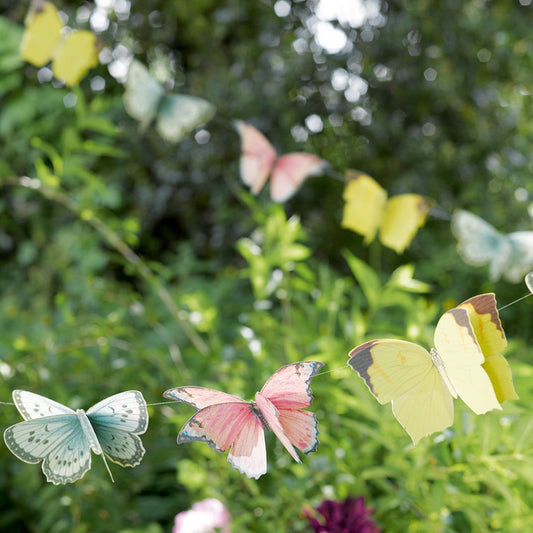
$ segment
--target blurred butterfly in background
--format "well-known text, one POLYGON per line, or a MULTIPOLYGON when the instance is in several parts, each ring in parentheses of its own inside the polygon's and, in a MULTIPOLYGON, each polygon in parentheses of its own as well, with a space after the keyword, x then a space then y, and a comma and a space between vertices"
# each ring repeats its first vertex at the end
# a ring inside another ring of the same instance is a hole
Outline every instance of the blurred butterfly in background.
POLYGON ((489 263, 489 276, 491 281, 496 281, 501 277, 510 282, 517 283, 521 281, 526 273, 533 268, 533 231, 520 231, 507 234, 500 233, 490 224, 478 216, 464 210, 456 210, 452 215, 451 229, 458 242, 458 252, 466 263, 473 266, 479 266, 489 263))
POLYGON ((379 229, 379 237, 382 244, 394 250, 400 255, 409 246, 417 231, 425 222, 428 213, 435 203, 417 194, 403 194, 387 199, 387 192, 372 178, 366 174, 351 170, 346 172, 347 182, 343 195, 345 203, 341 225, 363 236, 365 244, 372 243, 379 229))
POLYGON ((206 388, 193 386, 173 388, 164 392, 162 396, 189 404, 198 410, 184 425, 177 438, 178 444, 191 441, 204 441, 217 451, 222 452, 231 447, 228 457, 228 462, 242 473, 257 479, 267 471, 267 462, 264 429, 271 429, 296 462, 301 463, 294 446, 306 454, 315 450, 318 444, 318 432, 316 419, 314 413, 301 410, 310 405, 313 399, 310 387, 310 381, 324 364, 318 362, 301 362, 284 366, 272 375, 255 397, 255 401, 247 402, 229 394, 206 388))
POLYGON ((304 180, 308 177, 321 174, 327 166, 327 162, 312 154, 300 152, 286 154, 278 158, 274 148, 264 135, 251 125, 241 121, 235 121, 235 126, 241 138, 241 148, 240 173, 242 181, 251 188, 251 192, 256 195, 261 191, 270 175, 270 195, 272 200, 276 202, 283 202, 289 199, 298 189, 304 180))
POLYGON ((90 69, 98 64, 99 47, 96 36, 93 32, 86 30, 67 31, 54 5, 48 2, 34 2, 34 6, 40 3, 39 7, 31 9, 26 19, 26 27, 19 49, 21 58, 37 67, 41 67, 52 60, 52 71, 55 77, 69 86, 77 85, 84 77, 90 69))
POLYGON ((454 415, 453 398, 459 396, 474 413, 481 414, 494 409, 501 409, 500 404, 505 400, 518 398, 513 385, 510 367, 501 353, 508 344, 498 314, 494 294, 488 293, 473 297, 443 314, 436 327, 434 337, 435 347, 429 352, 421 346, 407 341, 391 339, 381 339, 369 341, 350 351, 348 364, 364 379, 371 392, 382 405, 391 401, 393 414, 411 437, 415 445, 424 437, 449 427, 453 422, 454 415))
POLYGON ((112 481, 113 477, 105 459, 105 454, 112 461, 122 466, 135 466, 141 462, 145 452, 141 440, 137 435, 144 433, 148 426, 148 415, 145 400, 139 391, 126 391, 107 398, 93 406, 86 412, 81 409, 75 411, 59 403, 37 394, 21 390, 13 390, 13 400, 18 410, 25 420, 6 429, 4 435, 5 444, 15 456, 27 463, 38 463, 42 461, 42 469, 48 481, 57 484, 71 483, 79 479, 91 468, 91 449, 97 456, 101 454, 112 481))
POLYGON ((216 110, 214 105, 203 99, 197 97, 175 93, 167 95, 162 85, 153 77, 142 63, 134 59, 131 63, 128 71, 123 98, 126 111, 133 118, 141 122, 141 129, 145 129, 154 119, 156 129, 161 137, 171 143, 177 143, 198 126, 209 121, 214 115, 216 110))

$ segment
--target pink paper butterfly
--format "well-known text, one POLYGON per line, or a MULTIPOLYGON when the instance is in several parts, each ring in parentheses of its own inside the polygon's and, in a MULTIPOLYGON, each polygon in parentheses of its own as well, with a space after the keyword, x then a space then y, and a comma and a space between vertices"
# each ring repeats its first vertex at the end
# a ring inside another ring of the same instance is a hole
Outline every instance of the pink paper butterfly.
POLYGON ((229 394, 206 388, 194 386, 173 388, 164 392, 163 397, 184 402, 199 410, 184 424, 177 438, 178 444, 191 441, 204 441, 216 450, 222 452, 231 447, 228 457, 228 463, 249 477, 258 478, 267 471, 267 465, 264 429, 271 429, 297 463, 301 463, 294 446, 306 454, 315 450, 318 444, 318 434, 317 423, 314 413, 300 409, 310 406, 313 398, 310 386, 310 381, 324 364, 319 362, 301 362, 284 366, 272 375, 255 397, 255 401, 247 402, 229 394))
POLYGON ((250 187, 253 194, 258 194, 262 189, 270 174, 270 194, 273 201, 278 202, 284 202, 292 196, 308 176, 320 174, 327 165, 327 162, 314 155, 307 153, 289 153, 278 158, 275 149, 262 133, 252 126, 242 121, 236 121, 235 125, 241 138, 241 147, 242 153, 240 161, 240 172, 243 182, 250 187))

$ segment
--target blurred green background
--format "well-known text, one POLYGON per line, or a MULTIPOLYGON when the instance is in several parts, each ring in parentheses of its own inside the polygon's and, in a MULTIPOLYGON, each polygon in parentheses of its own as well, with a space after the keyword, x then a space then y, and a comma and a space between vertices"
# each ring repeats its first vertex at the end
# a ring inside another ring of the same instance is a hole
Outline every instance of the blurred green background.
MULTIPOLYGON (((131 470, 111 465, 116 482, 112 485, 98 457, 82 480, 66 487, 46 484, 39 466, 23 464, 0 446, 0 529, 5 532, 170 532, 175 515, 203 497, 217 497, 229 508, 235 532, 307 532, 301 508, 317 506, 322 500, 363 495, 384 532, 526 532, 533 502, 532 300, 524 300, 500 313, 509 341, 508 356, 520 401, 505 403, 503 411, 476 417, 457 401, 455 423, 447 432, 424 439, 415 449, 387 406, 379 406, 357 375, 344 366, 350 348, 371 338, 396 336, 431 346, 434 326, 442 311, 478 293, 494 291, 501 306, 526 293, 524 285, 488 281, 487 268, 466 266, 458 255, 448 219, 454 208, 470 209, 504 232, 532 229, 533 53, 531 0, 290 1, 246 0, 101 0, 95 3, 55 2, 73 28, 93 28, 103 45, 99 64, 72 90, 50 79, 50 73, 22 62, 18 53, 28 2, 0 1, 0 399, 9 403, 12 389, 21 388, 85 409, 105 397, 130 388, 142 391, 148 403, 160 402, 164 389, 189 384, 208 386, 250 399, 274 371, 287 362, 317 359, 336 371, 312 380, 320 432, 320 448, 297 465, 270 434, 267 438, 269 472, 257 481, 247 479, 204 443, 176 446, 176 435, 193 410, 182 404, 150 407, 150 426, 143 440, 147 453, 141 465, 131 470), (267 190, 254 199, 239 180, 239 139, 231 121, 239 119, 255 124, 281 152, 308 151, 325 159, 340 176, 350 167, 370 173, 391 195, 414 191, 435 200, 438 207, 402 256, 341 228, 343 182, 327 175, 309 180, 285 206, 271 204, 267 190), (122 101, 125 61, 133 55, 174 81, 173 91, 203 97, 217 105, 216 118, 177 144, 166 143, 151 126, 145 132, 126 114, 122 101)), ((1 428, 21 420, 14 406, 0 409, 1 428)))

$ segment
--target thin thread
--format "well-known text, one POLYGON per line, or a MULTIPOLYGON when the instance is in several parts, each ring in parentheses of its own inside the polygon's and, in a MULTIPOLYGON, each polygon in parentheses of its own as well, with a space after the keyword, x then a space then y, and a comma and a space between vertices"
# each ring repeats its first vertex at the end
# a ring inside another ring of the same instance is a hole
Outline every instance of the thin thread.
POLYGON ((156 406, 161 405, 172 404, 181 403, 177 400, 173 400, 175 401, 160 402, 156 403, 151 403, 145 405, 149 406, 156 406))
POLYGON ((315 378, 319 376, 334 372, 345 368, 349 368, 348 364, 343 365, 345 366, 335 368, 330 370, 324 371, 318 373, 314 376, 315 378))
POLYGON ((0 400, 0 404, 3 405, 15 405, 15 403, 11 402, 1 402, 0 400))
POLYGON ((532 293, 529 293, 497 309, 498 311, 499 312, 504 309, 513 305, 524 299, 529 297, 532 296, 532 293))

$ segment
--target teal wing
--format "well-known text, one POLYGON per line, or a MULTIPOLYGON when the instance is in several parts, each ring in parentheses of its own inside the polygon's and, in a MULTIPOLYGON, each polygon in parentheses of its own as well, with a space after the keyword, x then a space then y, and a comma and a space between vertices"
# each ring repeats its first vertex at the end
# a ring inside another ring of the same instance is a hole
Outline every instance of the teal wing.
POLYGON ((77 416, 73 413, 36 418, 21 422, 6 429, 4 433, 4 439, 7 446, 14 455, 21 460, 28 463, 38 463, 42 461, 42 469, 48 481, 57 484, 64 484, 73 482, 79 479, 91 468, 91 454, 89 444, 83 432, 77 416))
POLYGON ((163 97, 158 111, 156 126, 158 132, 166 141, 174 143, 178 142, 198 126, 209 121, 215 115, 215 106, 206 100, 196 97, 179 94, 174 94, 163 97))
POLYGON ((141 440, 137 435, 144 433, 148 426, 148 414, 145 401, 140 391, 126 391, 107 398, 89 409, 87 415, 103 451, 112 461, 123 466, 134 466, 140 463, 144 455, 145 451, 141 440))
POLYGON ((533 231, 520 231, 507 234, 511 245, 511 250, 510 257, 503 272, 503 278, 510 282, 517 283, 521 281, 524 277, 533 267, 533 231))
POLYGON ((137 60, 133 60, 130 65, 125 85, 125 92, 123 96, 124 105, 127 112, 131 117, 141 122, 141 125, 144 129, 155 117, 165 91, 159 82, 152 77, 146 67, 137 60))
POLYGON ((509 263, 509 259, 512 252, 512 246, 508 236, 500 233, 490 224, 478 216, 463 210, 456 210, 452 216, 452 231, 458 241, 458 252, 466 263, 474 266, 478 266, 490 263, 489 275, 491 280, 496 281, 503 274, 509 263))
POLYGON ((13 400, 18 410, 25 420, 29 420, 42 417, 46 417, 61 414, 76 414, 73 410, 61 404, 43 396, 28 391, 20 390, 14 390, 12 394, 13 400))

